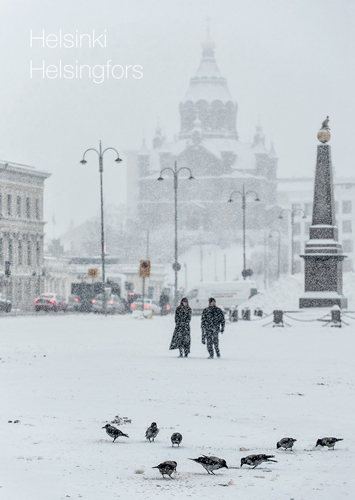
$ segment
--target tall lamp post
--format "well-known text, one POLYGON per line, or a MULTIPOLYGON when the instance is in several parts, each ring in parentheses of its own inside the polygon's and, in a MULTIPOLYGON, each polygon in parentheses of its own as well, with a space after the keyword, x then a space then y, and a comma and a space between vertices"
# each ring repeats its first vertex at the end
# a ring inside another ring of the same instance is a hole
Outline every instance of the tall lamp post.
POLYGON ((291 275, 295 274, 294 255, 294 225, 295 221, 294 220, 295 216, 299 213, 303 213, 302 219, 306 219, 307 217, 303 209, 299 208, 293 210, 289 209, 283 209, 280 213, 278 219, 283 219, 284 218, 282 214, 288 211, 291 215, 291 275))
POLYGON ((273 238, 273 237, 272 233, 275 232, 278 234, 278 258, 277 273, 277 277, 279 281, 280 276, 281 258, 281 234, 279 230, 277 229, 272 229, 269 234, 269 238, 273 238))
POLYGON ((253 200, 257 202, 260 201, 259 197, 255 191, 245 191, 245 186, 243 183, 243 186, 242 191, 233 191, 230 196, 228 202, 233 202, 233 195, 238 194, 241 196, 242 202, 243 225, 243 272, 242 274, 244 279, 247 277, 243 275, 246 270, 246 247, 245 249, 246 243, 246 216, 245 218, 246 212, 246 199, 249 194, 254 194, 255 198, 253 200))
POLYGON ((176 309, 178 302, 178 272, 181 268, 181 266, 178 262, 178 210, 177 203, 178 181, 178 177, 179 173, 183 170, 187 170, 190 174, 187 180, 193 180, 194 178, 191 170, 187 167, 183 167, 177 168, 177 163, 175 160, 174 165, 174 169, 170 167, 167 167, 161 170, 159 177, 157 180, 160 181, 164 180, 162 173, 167 170, 172 172, 173 176, 174 184, 174 192, 175 226, 175 240, 174 251, 175 249, 174 258, 173 269, 175 273, 174 294, 174 305, 176 309))
POLYGON ((122 161, 117 150, 115 148, 109 147, 103 150, 102 149, 101 139, 99 145, 99 150, 92 148, 87 149, 84 153, 82 160, 79 162, 84 165, 87 163, 85 156, 88 151, 94 151, 97 153, 99 161, 100 185, 101 207, 101 249, 102 271, 102 312, 106 314, 106 307, 105 284, 105 251, 104 228, 104 215, 103 192, 103 156, 106 151, 111 150, 115 151, 117 155, 115 162, 119 163, 122 161))

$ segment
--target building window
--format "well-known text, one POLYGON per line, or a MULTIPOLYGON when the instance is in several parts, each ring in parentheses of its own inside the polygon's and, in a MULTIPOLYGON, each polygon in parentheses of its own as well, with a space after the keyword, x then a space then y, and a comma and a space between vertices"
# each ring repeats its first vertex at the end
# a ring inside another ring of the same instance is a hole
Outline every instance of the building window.
POLYGON ((343 214, 348 214, 352 213, 352 202, 349 200, 344 200, 342 203, 342 208, 343 214))
POLYGON ((18 243, 18 265, 23 265, 23 251, 22 240, 19 240, 18 243))
POLYGON ((296 235, 300 235, 300 230, 301 226, 299 222, 293 224, 293 234, 296 235))
POLYGON ((343 239, 343 250, 344 252, 351 253, 353 250, 353 241, 349 239, 345 239, 344 241, 343 239))
POLYGON ((17 217, 19 217, 20 218, 22 214, 21 211, 21 196, 17 196, 16 205, 17 217))
POLYGON ((293 248, 293 252, 295 255, 299 255, 301 252, 301 242, 297 241, 295 243, 294 241, 293 248))
POLYGON ((27 241, 27 265, 31 266, 32 264, 32 252, 31 241, 27 241))
POLYGON ((342 223, 342 227, 343 233, 351 233, 352 231, 352 221, 350 220, 343 220, 342 223))
POLYGON ((9 194, 7 196, 7 215, 11 216, 12 214, 12 196, 13 195, 9 194))
POLYGON ((35 216, 36 220, 40 220, 40 201, 41 200, 37 199, 35 201, 35 216))
POLYGON ((9 240, 8 245, 8 259, 11 264, 13 263, 13 244, 12 240, 9 240))
POLYGON ((40 248, 40 244, 38 240, 36 243, 36 265, 39 266, 40 266, 40 254, 41 256, 40 248))
POLYGON ((292 212, 295 212, 295 215, 299 215, 299 212, 301 208, 301 204, 299 203, 296 203, 292 204, 292 212))
POLYGON ((352 259, 345 259, 343 262, 343 271, 346 272, 351 272, 353 270, 353 266, 352 259))
POLYGON ((312 203, 306 203, 305 202, 304 207, 305 216, 310 216, 312 215, 313 205, 312 203))
POLYGON ((29 218, 31 217, 31 213, 29 212, 31 212, 30 199, 28 196, 26 199, 26 217, 29 218))

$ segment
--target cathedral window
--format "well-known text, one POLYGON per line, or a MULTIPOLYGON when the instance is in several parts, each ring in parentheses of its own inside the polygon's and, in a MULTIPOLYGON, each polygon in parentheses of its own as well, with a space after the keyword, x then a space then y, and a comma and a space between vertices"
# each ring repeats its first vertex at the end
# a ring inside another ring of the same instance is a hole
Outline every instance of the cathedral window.
POLYGON ((38 220, 40 220, 40 201, 41 200, 37 199, 35 201, 35 218, 38 220))
POLYGON ((32 264, 32 248, 31 241, 27 241, 27 265, 31 266, 32 264))
POLYGON ((26 217, 29 218, 31 217, 31 213, 29 212, 31 212, 30 199, 28 196, 26 199, 26 217))
POLYGON ((12 196, 13 195, 9 194, 7 196, 7 215, 11 216, 12 214, 12 196))
POLYGON ((13 242, 14 241, 10 240, 8 242, 8 259, 11 264, 13 263, 13 242))
POLYGON ((22 240, 19 240, 18 243, 18 265, 23 265, 23 253, 22 240))
POLYGON ((19 217, 20 218, 22 214, 21 207, 22 209, 21 204, 21 196, 18 195, 16 201, 16 211, 17 217, 19 217))

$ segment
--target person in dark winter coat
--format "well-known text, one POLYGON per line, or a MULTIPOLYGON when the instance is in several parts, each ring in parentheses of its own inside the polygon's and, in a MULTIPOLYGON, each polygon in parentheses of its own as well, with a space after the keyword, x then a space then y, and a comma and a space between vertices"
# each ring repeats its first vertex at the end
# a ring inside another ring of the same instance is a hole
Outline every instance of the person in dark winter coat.
POLYGON ((209 355, 209 357, 211 360, 214 356, 214 352, 213 347, 214 347, 217 357, 220 357, 219 342, 219 332, 224 333, 225 321, 224 315, 222 310, 216 306, 216 302, 214 298, 209 298, 209 307, 205 308, 202 313, 201 321, 202 337, 202 343, 205 344, 207 339, 207 348, 209 355))
POLYGON ((179 349, 180 357, 187 357, 190 352, 190 324, 192 312, 190 307, 189 307, 187 298, 182 298, 180 305, 176 308, 175 315, 175 324, 176 324, 169 350, 179 349))

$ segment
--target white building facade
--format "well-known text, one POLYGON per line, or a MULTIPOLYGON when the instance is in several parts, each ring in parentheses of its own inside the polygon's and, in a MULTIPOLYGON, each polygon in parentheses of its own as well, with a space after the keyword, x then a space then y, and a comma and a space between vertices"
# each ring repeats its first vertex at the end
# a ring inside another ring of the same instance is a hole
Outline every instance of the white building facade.
POLYGON ((33 167, 9 162, 0 161, 0 291, 11 300, 13 309, 29 310, 33 308, 34 297, 44 288, 43 249, 44 230, 43 211, 43 201, 44 181, 49 177, 49 173, 37 170, 33 167), (10 270, 10 275, 5 276, 5 266, 10 270))
MULTIPOLYGON (((291 222, 289 210, 294 212, 293 236, 294 240, 293 248, 294 252, 294 269, 295 273, 303 272, 303 260, 299 256, 304 250, 305 244, 309 239, 309 229, 312 219, 314 182, 313 178, 283 178, 278 180, 278 205, 284 209, 282 222, 283 236, 287 243, 289 250, 289 261, 291 261, 291 222)), ((334 191, 336 223, 339 233, 339 241, 343 246, 343 252, 347 257, 343 263, 343 271, 346 272, 354 271, 355 256, 354 245, 355 215, 355 179, 349 178, 335 178, 334 183, 334 191)))

